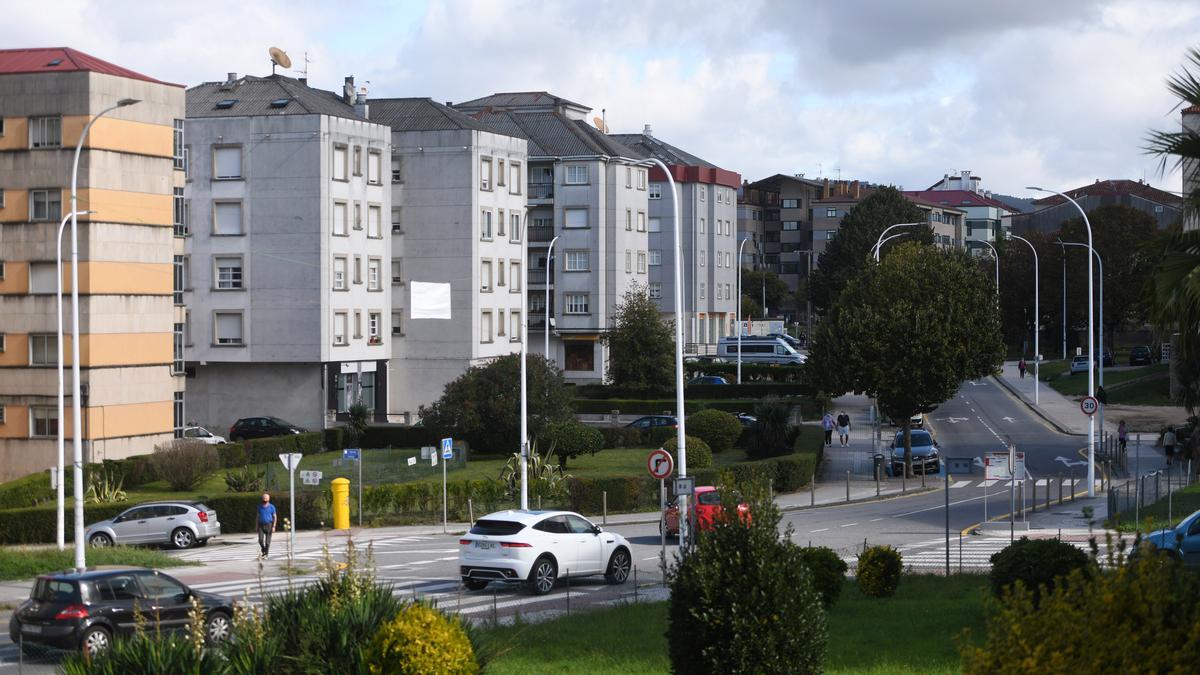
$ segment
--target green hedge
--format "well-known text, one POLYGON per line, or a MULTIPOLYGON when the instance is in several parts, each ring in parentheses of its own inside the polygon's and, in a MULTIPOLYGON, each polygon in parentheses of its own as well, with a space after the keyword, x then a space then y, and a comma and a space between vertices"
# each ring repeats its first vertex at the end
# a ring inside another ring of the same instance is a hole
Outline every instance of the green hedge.
MULTIPOLYGON (((54 502, 57 493, 50 485, 49 471, 46 470, 4 483, 0 487, 0 509, 30 508, 54 502)), ((124 488, 133 488, 155 480, 154 473, 149 463, 149 455, 140 455, 120 460, 105 460, 99 464, 88 464, 84 466, 85 479, 96 472, 103 472, 121 481, 124 488)), ((67 495, 73 494, 73 477, 68 467, 64 488, 67 495)))
MULTIPOLYGON (((797 365, 747 363, 742 362, 742 376, 743 386, 747 383, 782 383, 805 384, 809 381, 805 366, 797 365)), ((736 362, 700 364, 684 364, 688 379, 699 375, 715 375, 724 376, 732 383, 736 378, 737 366, 736 362)))
MULTIPOLYGON (((676 401, 672 399, 576 399, 571 403, 576 414, 608 415, 614 409, 625 415, 654 415, 667 414, 674 415, 676 410, 676 401)), ((715 401, 685 400, 685 412, 690 415, 705 409, 716 409, 728 412, 751 412, 756 401, 747 399, 733 401, 719 400, 715 401)))
MULTIPOLYGON (((775 396, 781 398, 791 396, 809 396, 813 394, 813 388, 804 382, 746 382, 746 372, 743 368, 743 385, 727 384, 685 385, 685 398, 692 400, 701 400, 751 398, 755 399, 770 396, 775 396)), ((673 400, 674 387, 654 392, 640 391, 613 385, 579 385, 573 390, 576 395, 576 404, 580 399, 589 400, 619 399, 642 400, 673 400)))
MULTIPOLYGON (((55 541, 57 525, 55 507, 43 507, 0 510, 0 545, 48 543, 55 541)), ((128 503, 105 505, 84 505, 85 523, 90 524, 113 517, 135 504, 128 503)), ((72 542, 74 530, 73 506, 68 503, 65 521, 65 539, 72 542)))
POLYGON ((342 436, 334 432, 340 432, 341 428, 322 431, 249 440, 238 443, 232 442, 216 447, 221 468, 235 468, 251 464, 273 463, 278 460, 278 454, 289 453, 313 454, 325 451, 330 442, 340 445, 342 436))
MULTIPOLYGON (((223 534, 254 532, 258 505, 261 503, 261 494, 232 493, 203 498, 199 501, 217 512, 223 534)), ((331 523, 328 491, 297 491, 295 495, 297 530, 319 529, 323 523, 327 528, 331 523)), ((272 501, 276 506, 279 523, 278 528, 282 532, 284 519, 289 517, 290 505, 287 491, 272 493, 272 501)))

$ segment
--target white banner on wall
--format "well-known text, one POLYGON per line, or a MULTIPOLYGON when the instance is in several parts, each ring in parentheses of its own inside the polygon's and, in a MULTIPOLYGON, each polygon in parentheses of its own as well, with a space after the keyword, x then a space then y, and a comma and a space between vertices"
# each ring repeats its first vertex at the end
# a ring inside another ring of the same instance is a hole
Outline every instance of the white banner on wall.
POLYGON ((435 283, 414 281, 409 283, 411 288, 410 311, 412 319, 451 319, 451 285, 447 283, 435 283))

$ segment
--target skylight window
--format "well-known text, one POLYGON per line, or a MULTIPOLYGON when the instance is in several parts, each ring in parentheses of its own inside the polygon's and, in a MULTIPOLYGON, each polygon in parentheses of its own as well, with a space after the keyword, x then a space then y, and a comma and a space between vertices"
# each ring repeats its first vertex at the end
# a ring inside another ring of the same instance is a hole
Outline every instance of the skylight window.
POLYGON ((290 98, 279 98, 272 101, 271 100, 270 107, 275 108, 281 108, 286 107, 291 100, 290 98))
POLYGON ((62 59, 58 58, 51 60, 47 65, 47 67, 52 67, 60 65, 62 63, 62 59))
POLYGON ((215 109, 230 109, 237 101, 237 99, 225 99, 220 101, 215 105, 215 109))

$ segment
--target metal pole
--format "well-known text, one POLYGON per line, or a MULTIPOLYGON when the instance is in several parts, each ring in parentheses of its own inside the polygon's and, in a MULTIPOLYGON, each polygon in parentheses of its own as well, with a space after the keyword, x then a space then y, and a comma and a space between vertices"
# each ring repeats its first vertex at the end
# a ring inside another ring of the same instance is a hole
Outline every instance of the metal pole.
POLYGON ((359 525, 361 529, 363 524, 362 501, 362 466, 364 453, 364 449, 360 447, 358 453, 358 507, 359 525))
POLYGON ((602 499, 603 503, 602 508, 602 524, 607 526, 607 492, 606 490, 602 492, 602 499))
POLYGON ((846 501, 849 502, 851 498, 850 495, 850 479, 851 471, 847 469, 846 474, 846 501))
POLYGON ((473 512, 473 499, 469 498, 468 499, 469 523, 472 524, 474 523, 473 512))
MULTIPOLYGON (((521 333, 519 354, 520 364, 520 441, 519 454, 521 488, 520 497, 522 510, 528 510, 528 483, 527 479, 529 442, 528 435, 528 407, 527 340, 528 330, 525 326, 521 333)), ((521 293, 521 312, 523 320, 527 321, 527 293, 521 293)), ((528 212, 522 215, 522 230, 527 232, 528 212)), ((444 494, 446 468, 443 460, 444 494)), ((445 515, 446 508, 444 496, 444 524, 447 519, 445 515)), ((546 331, 548 340, 549 325, 547 320, 546 331)), ((549 259, 547 259, 547 275, 549 272, 549 259)))
MULTIPOLYGON (((295 501, 294 482, 295 472, 298 462, 295 454, 288 454, 289 463, 289 523, 288 532, 289 536, 288 545, 288 555, 290 560, 294 555, 295 510, 295 501)), ((81 535, 77 535, 77 539, 81 538, 81 535)))
POLYGON ((57 476, 55 488, 56 492, 56 541, 58 550, 65 550, 65 429, 64 425, 65 413, 65 373, 63 316, 62 251, 62 238, 67 220, 74 216, 93 213, 92 211, 85 211, 79 214, 72 212, 63 217, 57 232, 56 244, 57 248, 56 263, 57 305, 56 315, 57 323, 57 366, 58 386, 57 409, 57 476))
POLYGON ((1035 405, 1040 405, 1040 362, 1041 358, 1040 349, 1040 284, 1039 261, 1037 251, 1031 242, 1025 238, 1018 235, 1010 235, 1015 239, 1025 242, 1030 247, 1034 260, 1035 302, 1034 313, 1035 317, 1034 328, 1034 383, 1035 405))
POLYGON ((1062 274, 1062 333, 1062 358, 1065 362, 1067 358, 1067 302, 1066 279, 1066 269, 1065 246, 1062 250, 1063 269, 1062 274))
POLYGON ((979 240, 979 242, 985 245, 992 250, 995 263, 995 287, 997 306, 999 303, 999 258, 997 249, 989 242, 985 240, 979 240))
POLYGON ((913 223, 900 223, 889 226, 882 231, 879 236, 876 243, 872 248, 874 259, 877 264, 880 260, 880 248, 884 240, 884 236, 891 230, 899 227, 928 225, 924 222, 915 222, 913 223))
POLYGON ((443 470, 443 531, 445 534, 448 530, 448 520, 447 497, 447 468, 446 470, 447 461, 443 458, 441 462, 443 470))
POLYGON ((738 267, 737 290, 737 339, 737 360, 736 383, 740 385, 742 382, 742 375, 741 368, 742 364, 741 349, 742 326, 741 319, 741 306, 742 294, 741 290, 742 272, 742 253, 744 245, 750 239, 746 238, 741 241, 738 248, 738 267))
POLYGON ((665 479, 660 479, 660 534, 661 556, 661 571, 665 580, 666 564, 666 529, 665 512, 666 500, 665 479))
POLYGON ((1010 543, 1015 540, 1015 488, 1017 479, 1017 475, 1015 471, 1015 445, 1009 444, 1009 451, 1010 495, 1010 543))
POLYGON ((949 492, 952 476, 947 473, 943 491, 945 500, 945 541, 946 547, 945 558, 945 573, 947 577, 950 575, 950 506, 949 492))

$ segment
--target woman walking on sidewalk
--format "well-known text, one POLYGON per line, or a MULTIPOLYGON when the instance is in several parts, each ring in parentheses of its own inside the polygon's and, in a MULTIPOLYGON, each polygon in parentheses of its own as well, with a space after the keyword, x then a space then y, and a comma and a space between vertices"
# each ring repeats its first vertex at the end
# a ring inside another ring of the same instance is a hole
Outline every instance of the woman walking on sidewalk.
POLYGON ((1021 379, 1024 379, 1027 369, 1027 365, 1023 357, 1019 360, 1018 367, 1019 374, 1021 379))
POLYGON ((823 416, 821 422, 821 426, 824 432, 825 447, 831 446, 832 440, 832 434, 834 426, 834 420, 830 412, 826 411, 823 416))
POLYGON ((1120 451, 1123 455, 1126 451, 1127 445, 1127 429, 1125 420, 1120 420, 1118 427, 1117 434, 1120 451))

